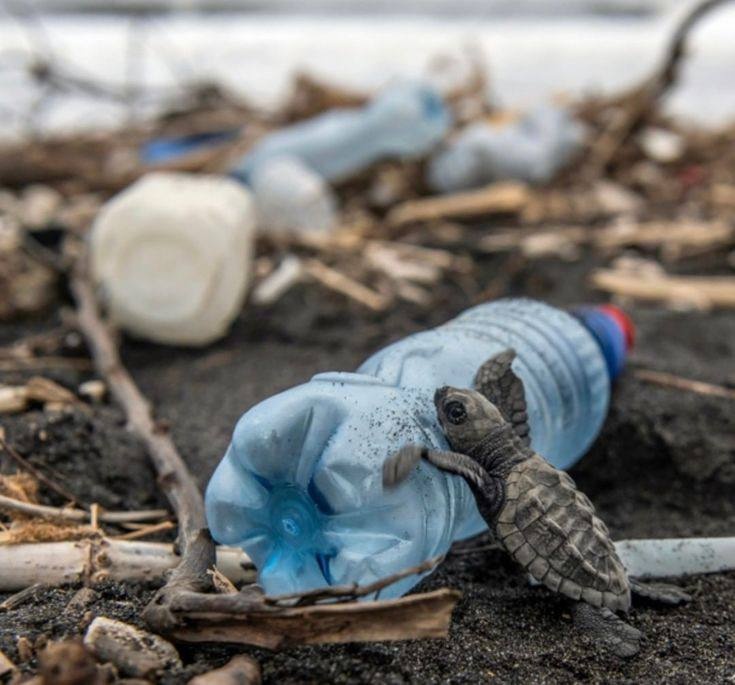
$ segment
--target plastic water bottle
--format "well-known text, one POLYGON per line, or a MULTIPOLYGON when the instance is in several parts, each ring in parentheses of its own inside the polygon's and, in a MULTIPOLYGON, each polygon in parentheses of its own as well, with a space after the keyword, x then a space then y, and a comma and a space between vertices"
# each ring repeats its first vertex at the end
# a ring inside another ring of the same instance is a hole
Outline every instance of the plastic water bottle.
POLYGON ((556 107, 542 106, 531 111, 518 121, 502 125, 493 125, 489 123, 474 123, 467 127, 431 160, 427 173, 427 181, 432 188, 441 192, 452 192, 480 186, 494 181, 511 179, 536 183, 547 182, 579 150, 584 138, 584 127, 564 110, 556 107))
POLYGON ((337 223, 337 200, 330 186, 317 174, 295 157, 275 157, 264 161, 251 173, 250 184, 257 212, 259 230, 269 234, 325 233, 334 229, 337 223))
POLYGON ((267 159, 285 156, 298 158, 328 182, 345 179, 382 159, 395 157, 408 158, 419 157, 429 152, 446 134, 451 123, 449 112, 437 91, 427 84, 417 83, 400 83, 386 89, 362 109, 335 109, 321 115, 268 135, 232 169, 231 174, 247 184, 254 170, 267 159))
MULTIPOLYGON (((600 430, 608 408, 611 380, 621 371, 632 329, 625 315, 613 307, 591 307, 572 314, 529 299, 509 299, 476 306, 441 327, 413 335, 374 354, 354 373, 322 373, 307 383, 267 399, 247 412, 236 425, 231 445, 207 487, 206 504, 209 526, 217 542, 244 547, 259 570, 259 581, 270 595, 336 584, 371 582, 447 551, 453 541, 481 532, 487 527, 464 480, 423 462, 400 488, 385 491, 382 486, 382 465, 384 460, 407 442, 447 449, 432 400, 436 388, 447 384, 469 388, 479 367, 492 356, 512 346, 518 354, 513 367, 525 382, 533 448, 560 468, 569 467, 583 455, 600 430)), ((413 576, 384 589, 380 597, 400 596, 419 580, 413 576)))

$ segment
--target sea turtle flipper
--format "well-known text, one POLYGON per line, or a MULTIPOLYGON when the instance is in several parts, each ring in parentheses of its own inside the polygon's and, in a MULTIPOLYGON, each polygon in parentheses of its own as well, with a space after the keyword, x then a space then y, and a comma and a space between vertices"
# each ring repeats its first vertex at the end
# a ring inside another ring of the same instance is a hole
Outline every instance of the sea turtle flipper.
POLYGON ((640 649, 641 632, 624 621, 608 608, 600 608, 592 606, 584 602, 574 602, 572 613, 575 627, 588 637, 601 644, 618 657, 627 658, 634 656, 640 649))
POLYGON ((515 350, 510 348, 491 358, 482 365, 475 376, 474 384, 476 389, 498 408, 506 419, 513 427, 515 432, 525 445, 530 445, 530 430, 528 422, 524 384, 522 380, 512 369, 512 363, 516 356, 515 350))
POLYGON ((404 481, 422 458, 427 460, 438 468, 461 476, 479 487, 483 484, 485 477, 485 472, 477 463, 465 455, 454 452, 441 450, 436 450, 420 445, 410 444, 403 447, 388 458, 383 465, 383 486, 387 488, 394 487, 404 481))

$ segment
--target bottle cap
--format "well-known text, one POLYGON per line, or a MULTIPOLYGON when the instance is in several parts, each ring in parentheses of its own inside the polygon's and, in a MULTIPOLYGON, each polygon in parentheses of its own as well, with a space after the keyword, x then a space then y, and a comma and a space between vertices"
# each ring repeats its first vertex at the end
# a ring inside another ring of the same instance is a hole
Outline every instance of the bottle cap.
POLYGON ((603 353, 611 380, 615 380, 620 374, 624 366, 628 353, 633 346, 635 338, 635 328, 630 318, 618 307, 608 304, 606 305, 580 307, 572 310, 572 314, 583 323, 596 339, 603 353))

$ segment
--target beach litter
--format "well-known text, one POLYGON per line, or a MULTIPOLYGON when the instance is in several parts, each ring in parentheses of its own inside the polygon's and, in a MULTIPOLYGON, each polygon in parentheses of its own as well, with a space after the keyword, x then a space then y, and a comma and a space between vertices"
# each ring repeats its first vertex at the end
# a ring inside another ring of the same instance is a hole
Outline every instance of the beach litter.
POLYGON ((166 344, 199 346, 208 344, 224 335, 241 309, 252 275, 253 244, 256 219, 250 194, 233 180, 222 177, 165 173, 149 174, 114 198, 100 210, 90 235, 91 263, 95 281, 99 284, 112 320, 134 336, 166 344))

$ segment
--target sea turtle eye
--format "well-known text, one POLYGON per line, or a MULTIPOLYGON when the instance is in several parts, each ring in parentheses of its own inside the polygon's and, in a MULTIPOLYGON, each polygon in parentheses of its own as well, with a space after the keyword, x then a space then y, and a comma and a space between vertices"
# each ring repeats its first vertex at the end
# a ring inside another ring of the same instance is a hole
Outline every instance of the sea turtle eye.
POLYGON ((467 413, 463 404, 458 401, 450 401, 445 407, 445 414, 449 422, 455 425, 463 424, 467 417, 467 413))

